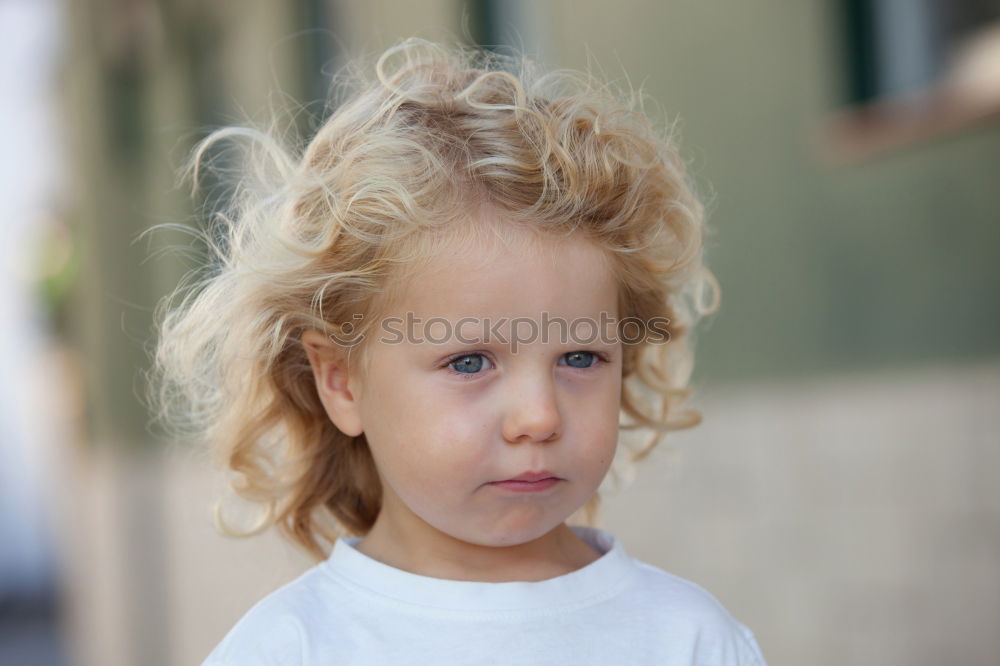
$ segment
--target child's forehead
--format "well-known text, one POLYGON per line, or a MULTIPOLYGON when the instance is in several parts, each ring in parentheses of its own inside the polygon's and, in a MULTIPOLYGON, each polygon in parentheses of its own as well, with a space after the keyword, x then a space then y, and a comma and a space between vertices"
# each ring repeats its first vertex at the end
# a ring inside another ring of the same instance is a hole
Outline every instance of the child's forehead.
POLYGON ((423 273, 446 272, 465 265, 476 266, 517 257, 528 261, 557 262, 569 247, 585 248, 604 264, 608 264, 605 251, 600 248, 581 231, 545 227, 543 223, 521 220, 484 206, 472 210, 459 219, 433 230, 415 233, 406 243, 410 248, 401 275, 423 273))
POLYGON ((459 268, 468 268, 487 265, 500 261, 508 261, 514 257, 529 261, 557 261, 561 248, 565 250, 566 244, 580 244, 583 239, 576 237, 557 237, 553 234, 547 235, 539 231, 512 224, 507 229, 493 224, 487 229, 480 227, 472 231, 445 234, 423 239, 423 257, 412 266, 413 270, 426 274, 446 272, 459 268))
POLYGON ((424 249, 415 260, 399 267, 387 288, 386 309, 432 308, 465 310, 480 304, 482 309, 531 309, 532 304, 560 303, 566 301, 568 295, 578 308, 593 309, 617 294, 617 283, 605 251, 580 233, 556 234, 521 228, 515 231, 497 234, 479 232, 449 235, 420 239, 424 249))

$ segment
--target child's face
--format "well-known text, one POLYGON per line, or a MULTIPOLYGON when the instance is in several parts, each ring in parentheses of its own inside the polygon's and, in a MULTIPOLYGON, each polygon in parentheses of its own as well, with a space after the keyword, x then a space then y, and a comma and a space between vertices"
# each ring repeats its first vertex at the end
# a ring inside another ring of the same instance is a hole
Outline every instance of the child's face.
MULTIPOLYGON (((379 327, 370 343, 370 372, 354 384, 359 418, 384 485, 382 521, 430 539, 446 536, 482 546, 519 545, 543 536, 559 525, 594 494, 611 464, 617 444, 622 369, 621 344, 613 339, 614 326, 605 326, 612 340, 584 342, 604 317, 617 319, 617 283, 601 259, 601 250, 581 237, 536 241, 522 249, 503 249, 491 257, 486 249, 444 249, 431 267, 409 281, 390 316, 420 318, 411 331, 414 338, 394 344, 398 336, 379 327), (576 339, 560 339, 560 327, 552 323, 548 340, 531 336, 528 323, 519 324, 516 351, 511 344, 513 318, 531 318, 540 329, 543 315, 569 323, 582 318, 594 323, 576 325, 576 339), (492 484, 530 472, 550 472, 558 481, 531 486, 527 492, 492 484), (494 329, 489 344, 481 342, 486 318, 490 327, 505 317, 508 321, 494 329), (538 253, 536 243, 557 244, 554 254, 538 253), (456 340, 456 326, 463 317, 469 318, 458 331, 467 341, 456 340), (453 335, 441 345, 427 339, 440 340, 450 330, 453 335), (507 343, 494 339, 499 330, 507 343)), ((405 323, 381 324, 407 335, 405 323)))

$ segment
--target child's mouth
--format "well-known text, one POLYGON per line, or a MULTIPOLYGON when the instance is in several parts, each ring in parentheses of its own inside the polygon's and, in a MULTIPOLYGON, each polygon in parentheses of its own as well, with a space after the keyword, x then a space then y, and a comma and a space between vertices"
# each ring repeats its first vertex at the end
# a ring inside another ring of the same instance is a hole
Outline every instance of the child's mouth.
POLYGON ((550 477, 536 481, 508 480, 489 483, 489 485, 516 492, 538 492, 549 489, 558 483, 561 479, 554 477, 550 477))

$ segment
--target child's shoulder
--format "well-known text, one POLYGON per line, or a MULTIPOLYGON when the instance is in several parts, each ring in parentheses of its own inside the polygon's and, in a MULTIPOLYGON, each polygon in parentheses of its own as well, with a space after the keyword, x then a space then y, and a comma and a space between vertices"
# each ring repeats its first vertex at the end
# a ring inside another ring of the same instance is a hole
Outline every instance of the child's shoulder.
POLYGON ((329 582, 319 566, 314 566, 295 579, 278 588, 257 602, 240 618, 206 659, 202 666, 229 666, 235 664, 254 666, 301 663, 309 629, 305 623, 311 619, 318 620, 333 610, 330 606, 331 597, 325 589, 329 582))
POLYGON ((636 586, 641 597, 646 597, 663 611, 697 615, 704 618, 724 618, 728 616, 728 612, 718 599, 704 587, 690 580, 643 561, 633 558, 636 574, 636 586))
POLYGON ((749 663, 764 663, 755 636, 749 628, 736 619, 712 593, 697 583, 643 561, 632 558, 636 573, 628 599, 621 599, 636 611, 640 611, 655 631, 668 627, 672 641, 684 636, 715 644, 722 648, 727 645, 749 663))

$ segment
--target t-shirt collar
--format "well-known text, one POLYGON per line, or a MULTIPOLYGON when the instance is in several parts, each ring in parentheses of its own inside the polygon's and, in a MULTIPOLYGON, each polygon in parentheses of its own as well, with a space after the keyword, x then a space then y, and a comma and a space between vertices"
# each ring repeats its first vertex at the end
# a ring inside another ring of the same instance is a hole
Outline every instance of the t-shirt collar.
POLYGON ((341 581, 387 599, 432 608, 496 613, 537 610, 551 612, 554 608, 590 605, 615 595, 627 584, 634 570, 632 562, 619 541, 605 530, 583 526, 570 526, 573 531, 603 555, 580 569, 556 577, 539 581, 483 582, 450 580, 414 574, 382 563, 358 551, 355 546, 361 541, 361 537, 341 537, 336 542, 329 558, 321 565, 328 573, 341 581))

